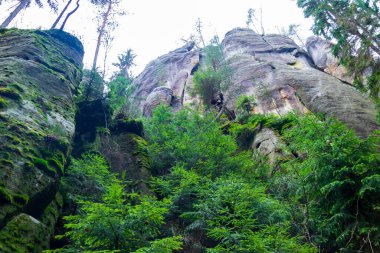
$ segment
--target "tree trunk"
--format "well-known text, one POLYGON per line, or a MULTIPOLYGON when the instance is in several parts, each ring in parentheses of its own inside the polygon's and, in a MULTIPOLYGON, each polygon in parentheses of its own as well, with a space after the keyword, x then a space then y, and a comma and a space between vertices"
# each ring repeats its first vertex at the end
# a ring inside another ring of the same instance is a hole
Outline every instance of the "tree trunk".
POLYGON ((70 12, 68 13, 65 19, 60 28, 60 30, 63 30, 66 23, 69 17, 77 11, 80 6, 79 4, 80 0, 77 0, 75 9, 74 9, 70 12))
POLYGON ((108 8, 106 12, 103 17, 103 21, 101 27, 100 26, 97 42, 97 44, 93 61, 92 70, 95 70, 96 68, 97 61, 102 39, 109 16, 110 13, 112 8, 112 0, 109 0, 108 8))
POLYGON ((51 29, 55 29, 56 27, 63 15, 66 11, 70 4, 71 4, 72 0, 69 0, 67 4, 66 4, 64 8, 59 15, 53 24, 51 28, 51 29))
POLYGON ((94 82, 96 70, 97 61, 102 39, 107 23, 110 13, 112 9, 112 1, 114 0, 108 0, 109 2, 107 10, 104 14, 102 23, 100 27, 97 41, 97 44, 93 61, 93 65, 92 65, 90 82, 88 84, 85 90, 85 100, 87 101, 90 94, 93 82, 94 82))
POLYGON ((0 28, 6 28, 11 22, 18 14, 21 10, 27 7, 27 6, 30 2, 30 0, 20 0, 19 4, 18 5, 10 14, 3 22, 0 26, 0 28))

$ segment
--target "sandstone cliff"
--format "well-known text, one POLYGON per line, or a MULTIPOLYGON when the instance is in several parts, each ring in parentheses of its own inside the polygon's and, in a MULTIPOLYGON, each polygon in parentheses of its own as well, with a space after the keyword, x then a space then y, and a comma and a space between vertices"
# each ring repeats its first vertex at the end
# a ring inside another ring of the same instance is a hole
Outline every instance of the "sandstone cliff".
MULTIPOLYGON (((298 47, 291 39, 281 35, 271 35, 261 36, 248 29, 236 28, 226 34, 222 44, 225 56, 233 70, 233 84, 229 93, 234 96, 223 95, 230 98, 227 102, 230 107, 234 106, 235 99, 241 94, 253 95, 257 102, 256 112, 267 114, 271 113, 282 115, 290 111, 297 111, 303 113, 309 111, 335 117, 342 121, 357 132, 361 137, 365 137, 373 130, 377 128, 375 106, 367 97, 345 82, 341 81, 345 76, 333 77, 334 72, 328 73, 326 68, 337 60, 327 53, 330 46, 319 47, 323 52, 311 51, 313 43, 309 42, 310 51, 312 55, 298 47), (318 59, 318 53, 326 58, 327 59, 318 59)), ((193 44, 188 44, 163 56, 151 62, 141 74, 135 79, 134 83, 136 90, 133 95, 134 103, 145 115, 149 115, 154 107, 161 102, 177 108, 198 103, 197 99, 191 96, 189 91, 192 86, 192 75, 199 65, 203 54, 195 49, 193 44)))
POLYGON ((0 173, 0 252, 39 252, 47 247, 62 203, 62 198, 58 192, 59 179, 62 174, 70 148, 71 141, 75 128, 75 110, 73 94, 81 79, 83 50, 81 43, 73 36, 58 30, 47 31, 11 30, 0 30, 0 173))

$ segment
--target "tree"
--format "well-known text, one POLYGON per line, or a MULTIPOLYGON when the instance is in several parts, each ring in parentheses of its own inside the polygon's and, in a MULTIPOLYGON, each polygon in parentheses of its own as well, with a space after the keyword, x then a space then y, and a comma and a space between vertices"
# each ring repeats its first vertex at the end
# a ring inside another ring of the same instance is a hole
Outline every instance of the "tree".
POLYGON ((335 39, 337 43, 333 48, 333 54, 341 58, 341 61, 354 76, 356 85, 363 88, 363 74, 371 68, 372 73, 368 80, 367 86, 372 97, 378 97, 380 90, 380 64, 378 59, 380 56, 380 15, 379 11, 380 5, 379 1, 375 0, 335 0, 331 1, 323 0, 297 0, 298 6, 304 9, 305 16, 314 18, 313 32, 324 37, 329 40, 335 39))
MULTIPOLYGON (((6 28, 19 13, 22 10, 27 8, 31 5, 32 1, 33 0, 18 0, 18 3, 16 7, 15 8, 3 22, 0 26, 0 28, 6 28)), ((55 0, 47 0, 47 2, 50 8, 55 12, 57 11, 57 4, 55 0)), ((44 7, 43 6, 43 2, 42 4, 41 0, 34 0, 35 4, 40 8, 44 7)))
POLYGON ((202 23, 200 19, 201 18, 198 18, 195 25, 195 29, 201 42, 203 46, 204 49, 206 46, 203 36, 202 31, 202 23))
POLYGON ((292 154, 298 154, 294 159, 282 164, 282 170, 277 176, 283 175, 282 183, 286 186, 281 191, 273 184, 273 191, 276 195, 283 190, 283 198, 298 202, 292 210, 301 210, 302 215, 295 215, 300 231, 304 231, 305 236, 323 252, 379 252, 380 246, 379 219, 380 187, 380 158, 379 154, 380 140, 380 134, 377 130, 365 140, 361 140, 353 131, 348 129, 343 123, 331 118, 324 121, 317 117, 309 115, 294 118, 296 127, 287 128, 284 132, 284 140, 288 143, 292 154))
POLYGON ((263 17, 262 10, 260 7, 260 15, 259 17, 255 14, 256 10, 251 8, 248 11, 247 19, 246 22, 247 28, 250 28, 252 25, 253 30, 257 33, 259 34, 259 31, 255 24, 256 22, 259 24, 260 24, 261 35, 265 35, 265 31, 264 29, 262 17, 263 17))
POLYGON ((117 73, 118 76, 122 76, 128 78, 128 79, 132 77, 132 75, 130 71, 128 70, 133 66, 135 66, 134 60, 136 56, 136 54, 134 54, 132 49, 126 49, 128 50, 124 53, 118 56, 118 63, 114 63, 111 65, 118 67, 119 71, 117 73))
POLYGON ((112 109, 113 109, 114 115, 118 113, 122 108, 126 108, 130 109, 133 105, 131 102, 130 98, 135 88, 136 87, 132 85, 132 80, 123 76, 119 75, 118 76, 108 83, 109 93, 108 92, 109 103, 112 109))
POLYGON ((65 19, 62 24, 60 28, 60 30, 63 30, 66 24, 66 23, 71 15, 72 15, 79 9, 80 5, 79 6, 80 0, 77 0, 76 5, 76 7, 70 12, 66 15, 65 19))
MULTIPOLYGON (((67 9, 70 5, 72 1, 73 0, 69 0, 63 9, 60 13, 55 21, 52 26, 51 29, 55 29, 56 27, 63 15, 66 11, 67 9)), ((77 1, 77 5, 79 5, 79 0, 77 1)), ((67 16, 66 19, 68 18, 67 16)))
POLYGON ((74 159, 68 171, 68 178, 64 179, 64 190, 80 208, 77 213, 64 217, 66 230, 64 234, 56 238, 70 238, 70 243, 63 248, 52 252, 131 252, 137 250, 137 252, 154 252, 161 245, 166 244, 165 250, 160 252, 170 253, 176 249, 180 249, 182 244, 180 236, 162 238, 161 233, 165 216, 171 204, 170 200, 157 201, 153 196, 137 196, 137 194, 126 194, 124 186, 109 169, 108 165, 102 156, 95 154, 85 154, 79 159, 74 159))
MULTIPOLYGON (((100 48, 103 41, 104 43, 105 36, 111 37, 110 33, 117 27, 117 23, 114 18, 119 15, 124 15, 123 11, 118 10, 118 6, 121 0, 93 0, 93 3, 97 4, 99 8, 99 12, 98 21, 99 21, 98 32, 97 42, 94 55, 91 71, 92 74, 89 82, 87 87, 90 91, 97 71, 97 64, 100 48)), ((87 92, 85 95, 85 100, 87 100, 87 92)))
POLYGON ((214 37, 214 43, 212 43, 205 48, 205 63, 202 69, 199 69, 194 75, 193 79, 195 92, 200 96, 207 110, 213 107, 217 109, 218 113, 216 117, 218 119, 224 112, 230 120, 234 120, 235 116, 234 112, 226 107, 227 102, 235 95, 235 92, 231 90, 232 86, 232 78, 233 74, 232 70, 225 59, 222 47, 218 42, 218 39, 214 37))

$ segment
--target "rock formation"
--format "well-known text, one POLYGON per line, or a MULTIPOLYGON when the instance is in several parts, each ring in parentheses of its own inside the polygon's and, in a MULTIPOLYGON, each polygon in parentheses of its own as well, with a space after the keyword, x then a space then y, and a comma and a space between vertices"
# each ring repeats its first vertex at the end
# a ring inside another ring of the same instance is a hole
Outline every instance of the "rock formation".
POLYGON ((141 113, 144 109, 144 114, 149 115, 156 105, 160 103, 159 101, 170 104, 175 108, 181 108, 184 103, 191 103, 193 98, 189 95, 189 88, 192 84, 192 75, 198 66, 199 64, 199 52, 195 48, 195 43, 188 43, 182 47, 166 54, 149 63, 141 74, 134 80, 133 84, 136 88, 136 89, 132 96, 133 100, 133 104, 141 113), (158 87, 165 87, 166 89, 160 88, 158 87))
POLYGON ((48 31, 14 30, 4 30, 0 31, 0 179, 0 252, 39 252, 47 248, 62 202, 61 196, 57 195, 59 179, 63 172, 75 127, 75 108, 73 98, 73 94, 81 79, 83 50, 81 43, 74 37, 64 32, 56 30, 48 31))
MULTIPOLYGON (((49 247, 49 240, 63 204, 62 197, 58 190, 58 184, 71 149, 75 157, 91 149, 99 151, 108 161, 112 171, 119 173, 120 177, 132 183, 128 186, 131 191, 149 194, 150 161, 143 135, 143 123, 130 119, 122 114, 111 123, 111 113, 102 99, 78 103, 79 112, 75 113, 74 94, 81 80, 83 49, 81 44, 76 38, 62 31, 0 30, 0 252, 40 252, 49 247), (75 142, 71 143, 75 132, 75 142)), ((237 28, 227 33, 222 43, 225 59, 232 71, 232 85, 223 96, 228 108, 233 109, 236 98, 242 95, 252 95, 255 99, 255 113, 283 115, 291 111, 320 113, 338 118, 357 132, 359 136, 365 137, 379 127, 375 119, 376 110, 372 102, 349 84, 350 80, 330 51, 332 45, 316 38, 309 39, 307 44, 308 52, 301 49, 289 38, 279 35, 259 35, 248 29, 237 28)), ((203 51, 195 48, 193 43, 189 43, 152 61, 133 82, 135 90, 131 97, 133 106, 145 116, 150 116, 155 107, 161 103, 172 106, 175 111, 185 106, 196 106, 199 101, 191 92, 193 75, 202 63, 203 51)), ((266 156, 272 164, 289 155, 281 149, 284 144, 276 131, 261 125, 250 129, 248 146, 266 156)))
POLYGON ((346 69, 340 64, 340 60, 333 55, 332 52, 333 44, 318 37, 314 36, 307 38, 306 45, 307 50, 309 54, 317 68, 341 80, 350 84, 354 83, 353 77, 348 74, 346 69))
MULTIPOLYGON (((376 111, 373 103, 353 87, 333 76, 320 70, 328 68, 329 64, 336 61, 327 54, 328 45, 324 51, 325 56, 317 55, 316 51, 311 50, 314 44, 309 40, 308 46, 311 51, 312 57, 306 52, 300 48, 288 37, 280 35, 268 35, 262 36, 248 29, 237 28, 227 33, 222 43, 226 59, 233 71, 233 84, 225 96, 227 102, 230 108, 234 106, 235 100, 241 94, 252 95, 256 98, 257 105, 255 109, 257 113, 267 114, 272 113, 282 115, 290 111, 297 111, 303 113, 309 111, 335 117, 342 121, 357 132, 362 137, 367 136, 370 132, 378 127, 375 117, 376 111)), ((198 101, 190 95, 189 90, 192 75, 199 64, 200 53, 189 45, 185 46, 167 54, 150 63, 144 71, 138 76, 134 82, 136 89, 134 96, 139 109, 150 108, 158 104, 161 96, 155 96, 158 87, 162 86, 172 89, 173 93, 172 105, 177 108, 187 104, 191 105, 198 101)), ((163 96, 162 101, 168 104, 168 96, 163 96)))

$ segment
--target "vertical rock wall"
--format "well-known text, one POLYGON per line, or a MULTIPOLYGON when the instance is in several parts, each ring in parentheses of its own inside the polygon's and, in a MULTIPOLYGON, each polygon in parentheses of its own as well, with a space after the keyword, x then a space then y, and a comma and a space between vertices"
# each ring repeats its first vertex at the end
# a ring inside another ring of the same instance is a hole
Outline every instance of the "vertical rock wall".
POLYGON ((74 37, 64 32, 56 30, 46 31, 20 30, 12 29, 8 30, 0 30, 0 252, 38 252, 49 245, 49 237, 59 212, 62 202, 57 194, 59 179, 63 172, 75 127, 75 108, 73 98, 73 94, 81 79, 83 50, 81 43, 74 37))

